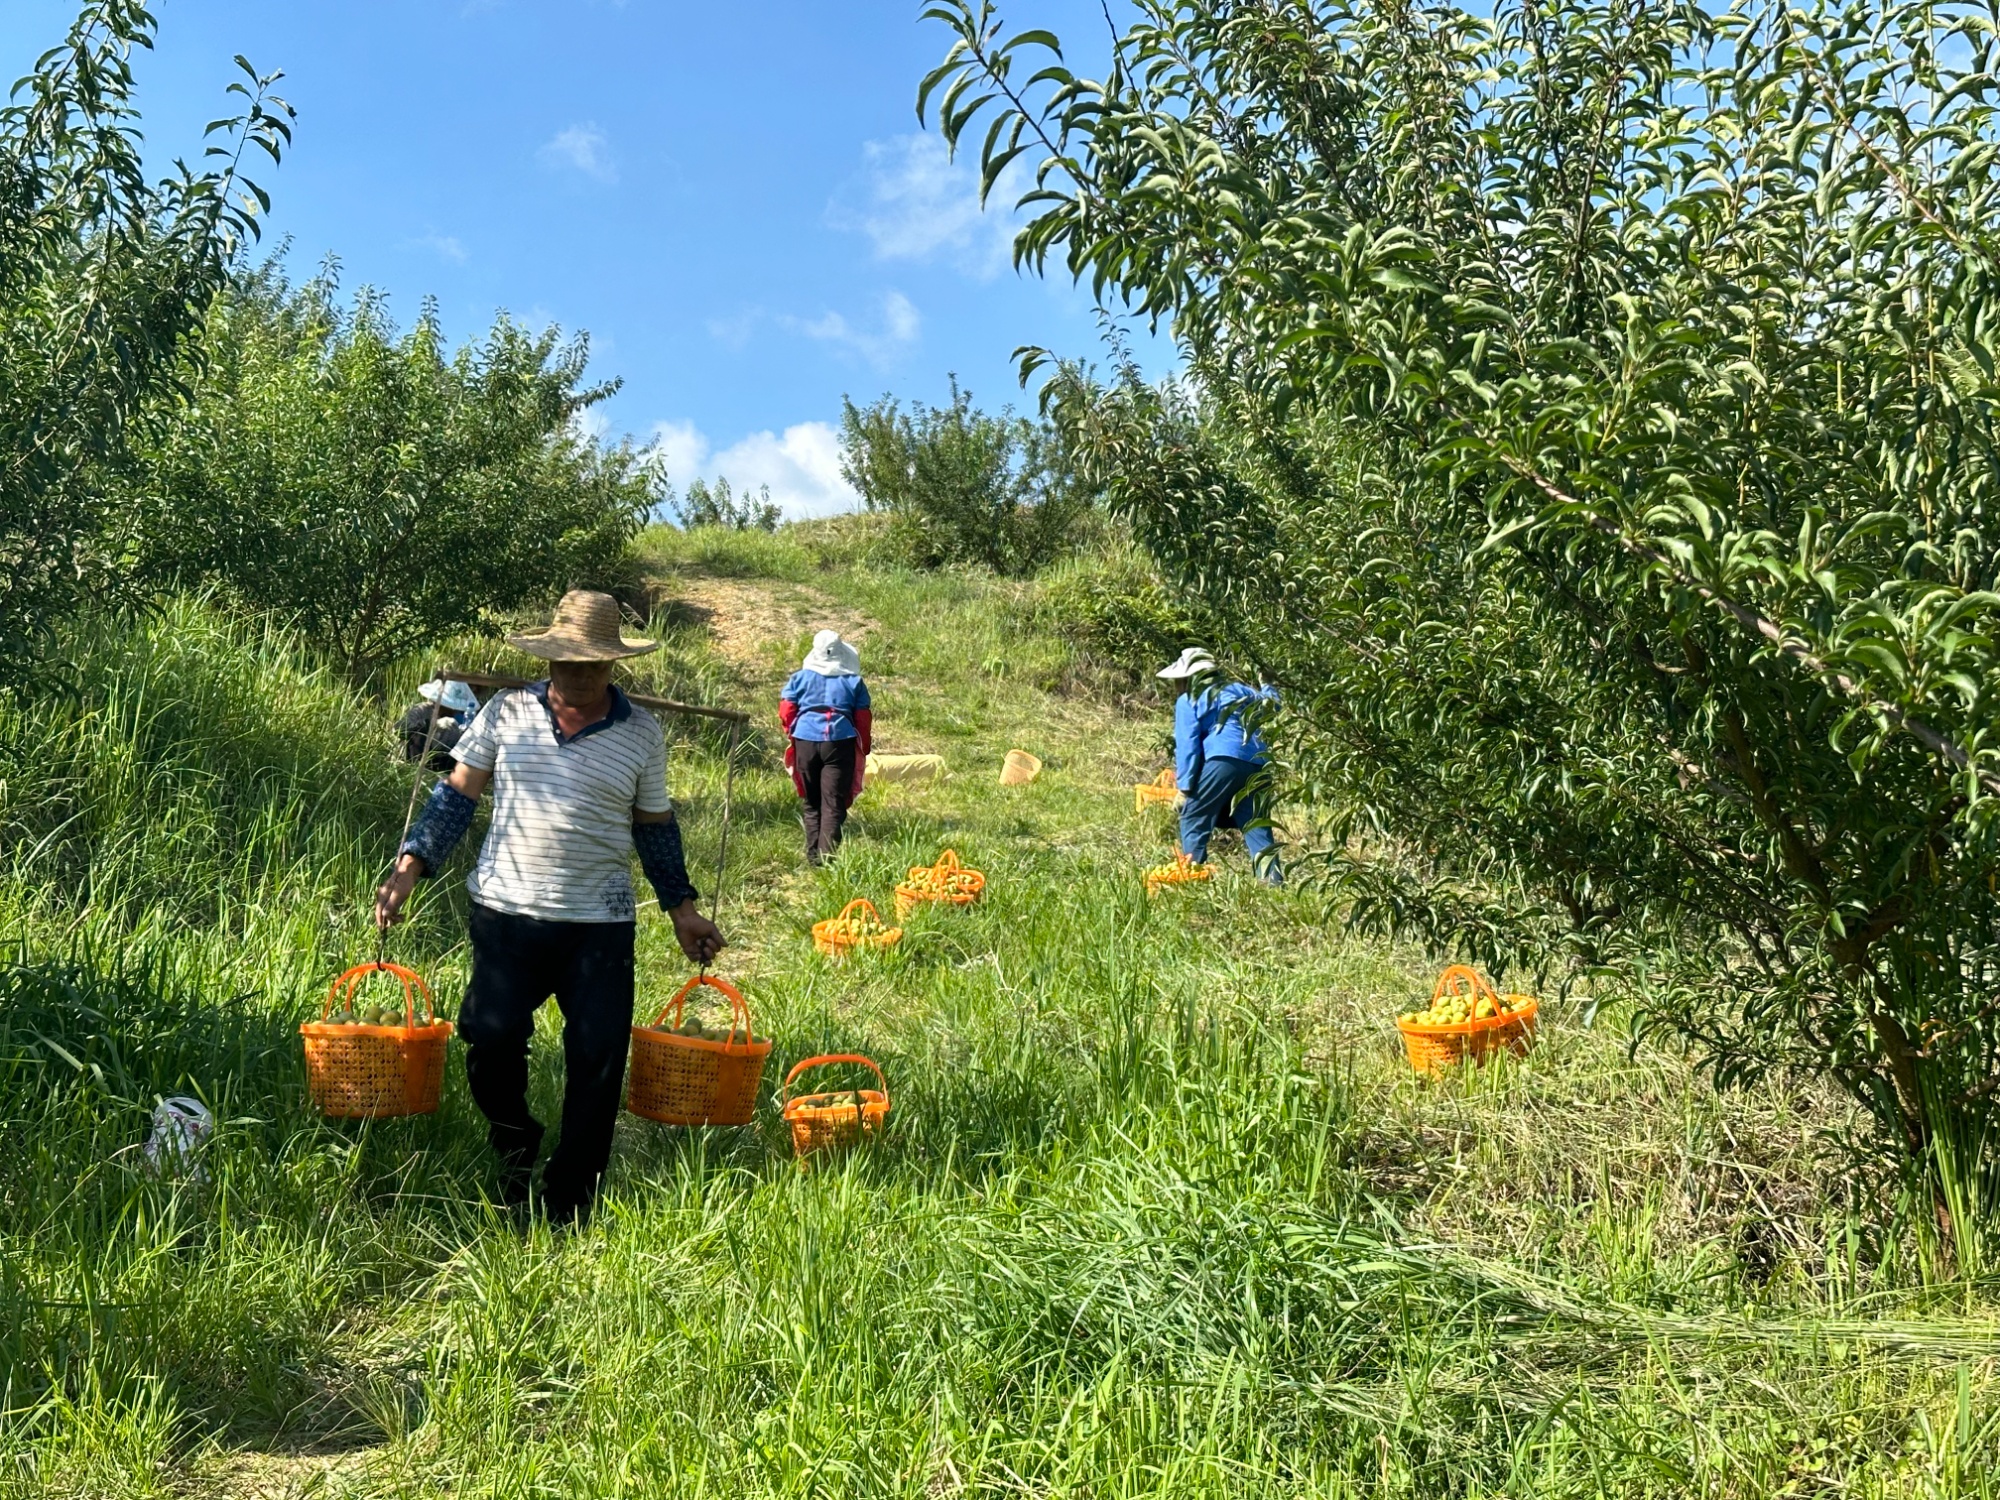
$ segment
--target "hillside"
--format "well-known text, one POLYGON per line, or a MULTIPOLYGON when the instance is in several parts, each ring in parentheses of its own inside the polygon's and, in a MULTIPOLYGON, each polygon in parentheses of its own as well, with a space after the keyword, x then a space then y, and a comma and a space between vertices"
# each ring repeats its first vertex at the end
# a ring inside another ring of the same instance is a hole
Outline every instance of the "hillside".
MULTIPOLYGON (((1226 844, 1212 885, 1147 902, 1137 876, 1170 847, 1164 815, 1135 816, 1129 786, 1164 763, 1167 710, 1087 691, 1069 648, 1037 621, 1035 585, 867 566, 824 530, 647 536, 644 553, 665 650, 638 663, 637 684, 754 709, 761 729, 734 782, 722 971, 742 982, 776 1047, 766 1089, 800 1056, 857 1049, 882 1062, 896 1101, 885 1139, 827 1169, 801 1171, 771 1107, 752 1130, 688 1132, 624 1118, 602 1212, 584 1233, 525 1232, 486 1207, 482 1124, 455 1066, 437 1117, 361 1128, 319 1122, 303 1105, 295 1027, 330 974, 373 949, 359 914, 408 794, 377 710, 294 662, 282 637, 247 636, 192 607, 139 636, 83 642, 77 702, 21 710, 0 729, 9 924, 24 935, 0 981, 0 1495, 1596 1495, 1989 1494, 2000 1447, 2000 1335, 1986 1306, 1935 1306, 1909 1291, 1903 1248, 1870 1235, 1823 1142, 1845 1107, 1812 1091, 1717 1095, 1671 1054, 1629 1042, 1620 996, 1549 996, 1532 1057, 1441 1081, 1410 1074, 1389 1019, 1429 992, 1432 959, 1345 935, 1307 883, 1271 893, 1226 844), (943 754, 949 780, 868 788, 836 866, 809 872, 769 728, 777 688, 821 623, 857 637, 876 701, 878 749, 943 754), (990 875, 983 903, 916 922, 894 954, 837 968, 811 956, 808 926, 949 846, 990 875), (219 1105, 207 1185, 152 1181, 132 1164, 153 1096, 193 1086, 219 1105), (998 763, 1017 744, 1046 762, 1033 787, 1002 790, 998 763)), ((670 772, 699 886, 712 889, 724 779, 721 733, 675 724, 670 772)), ((463 985, 461 855, 395 945, 453 997, 463 985)), ((642 1009, 686 975, 662 922, 641 922, 642 1009)), ((561 1057, 547 1009, 535 1056, 537 1112, 553 1116, 561 1057)), ((468 667, 507 661, 492 645, 460 641, 449 655, 468 667)))

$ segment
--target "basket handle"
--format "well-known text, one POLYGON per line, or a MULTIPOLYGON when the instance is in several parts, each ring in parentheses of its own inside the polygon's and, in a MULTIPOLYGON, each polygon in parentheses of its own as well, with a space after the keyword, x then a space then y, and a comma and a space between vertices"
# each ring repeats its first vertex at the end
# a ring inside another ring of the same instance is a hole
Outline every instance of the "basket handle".
POLYGON ((846 905, 839 914, 838 920, 846 920, 858 909, 864 909, 869 917, 879 922, 881 918, 879 913, 871 901, 866 898, 857 898, 846 905))
POLYGON ((881 1085, 886 1108, 889 1097, 888 1085, 880 1067, 872 1059, 860 1054, 844 1053, 820 1055, 807 1058, 794 1065, 787 1074, 781 1086, 781 1107, 790 1101, 790 1088, 798 1076, 807 1069, 827 1064, 844 1063, 864 1065, 873 1071, 881 1085))
POLYGON ((1463 985, 1470 993, 1474 1000, 1484 997, 1499 1001, 1499 995, 1491 983, 1473 967, 1465 965, 1451 965, 1442 972, 1434 988, 1432 999, 1433 1003, 1447 994, 1454 992, 1463 985))
POLYGON ((353 994, 365 977, 378 972, 389 972, 401 981, 404 993, 407 1025, 413 1029, 417 1026, 417 997, 421 994, 424 1014, 429 1024, 436 1021, 431 995, 425 982, 416 972, 400 965, 383 960, 375 960, 349 969, 335 979, 329 989, 323 1008, 322 1021, 330 1017, 338 1000, 341 1010, 351 1009, 353 994))
POLYGON ((698 974, 689 978, 661 1008, 652 1023, 655 1028, 672 1013, 673 1025, 679 1026, 687 998, 697 987, 706 986, 720 991, 730 1002, 732 1014, 730 1039, 732 1043, 739 1024, 746 1043, 751 1039, 751 1018, 746 998, 735 986, 724 980, 707 974, 698 974))
POLYGON ((947 848, 941 854, 932 868, 940 872, 955 871, 961 869, 961 862, 955 850, 947 848))

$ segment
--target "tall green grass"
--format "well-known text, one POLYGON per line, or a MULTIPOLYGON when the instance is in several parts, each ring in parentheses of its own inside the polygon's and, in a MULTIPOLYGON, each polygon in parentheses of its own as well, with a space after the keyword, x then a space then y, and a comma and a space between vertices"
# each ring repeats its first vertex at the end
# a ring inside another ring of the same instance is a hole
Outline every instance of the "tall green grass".
MULTIPOLYGON (((1154 764, 1158 724, 1047 690, 1065 649, 1037 632, 1024 587, 859 566, 784 535, 669 542, 678 567, 815 588, 875 624, 866 651, 885 743, 945 754, 950 781, 870 790, 835 867, 803 870, 792 793, 764 742, 735 783, 725 971, 741 978, 776 1049, 766 1087, 811 1052, 858 1049, 882 1061, 896 1108, 873 1149, 803 1170, 768 1105, 749 1130, 680 1131, 625 1119, 601 1215, 579 1235, 521 1228, 489 1208, 482 1125, 455 1066, 437 1117, 360 1126, 321 1122, 305 1106, 295 1026, 331 973, 372 946, 360 916, 412 784, 388 745, 387 714, 307 667, 293 642, 188 607, 79 644, 76 689, 0 722, 9 948, 0 997, 0 1494, 701 1495, 1990 1495, 2000 1446, 1999 1338, 1984 1285, 1926 1289, 1817 1144, 1839 1106, 1807 1090, 1717 1097, 1680 1064, 1557 1002, 1534 1056, 1447 1081, 1410 1077, 1384 1020, 1427 983, 1421 957, 1344 940, 1308 894, 1264 891, 1226 848, 1213 886, 1147 902, 1135 874, 1167 848, 1167 823, 1132 816, 1128 782, 1154 764), (950 844, 991 878, 985 902, 917 918, 893 954, 838 966, 808 956, 807 926, 950 844), (135 1152, 154 1097, 189 1089, 218 1109, 206 1185, 149 1178, 135 1152), (1035 787, 1003 793, 997 764, 1018 743, 1048 762, 1035 787)), ((799 641, 771 641, 768 663, 720 662, 668 612, 658 685, 768 708, 799 641)), ((724 766, 714 738, 676 726, 671 776, 700 885, 711 885, 724 766)), ((463 977, 461 859, 395 941, 452 997, 463 977)), ((687 971, 650 913, 641 926, 642 1004, 658 1004, 687 971)), ((534 1099, 552 1117, 561 1077, 552 1022, 534 1052, 534 1099)))

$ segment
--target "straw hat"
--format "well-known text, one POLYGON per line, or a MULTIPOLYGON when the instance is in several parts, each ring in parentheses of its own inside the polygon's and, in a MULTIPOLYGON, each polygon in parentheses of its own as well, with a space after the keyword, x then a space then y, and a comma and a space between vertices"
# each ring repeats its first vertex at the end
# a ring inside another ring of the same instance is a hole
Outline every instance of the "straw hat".
POLYGON ((548 629, 507 637, 508 643, 522 652, 549 661, 594 662, 615 660, 656 651, 656 641, 622 636, 620 608, 613 596, 600 592, 573 590, 563 596, 548 629))

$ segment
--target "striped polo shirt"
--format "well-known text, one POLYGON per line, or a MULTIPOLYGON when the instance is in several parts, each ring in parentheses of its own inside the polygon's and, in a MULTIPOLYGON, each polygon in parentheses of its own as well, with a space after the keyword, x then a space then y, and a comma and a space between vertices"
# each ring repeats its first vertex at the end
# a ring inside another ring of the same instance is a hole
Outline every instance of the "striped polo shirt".
POLYGON ((546 700, 547 682, 497 693, 476 716, 451 753, 462 765, 492 772, 490 825, 467 889, 477 903, 500 911, 548 920, 603 922, 634 920, 635 904, 631 874, 633 813, 671 810, 665 782, 666 744, 658 722, 613 686, 611 713, 572 737, 562 735, 546 700))

